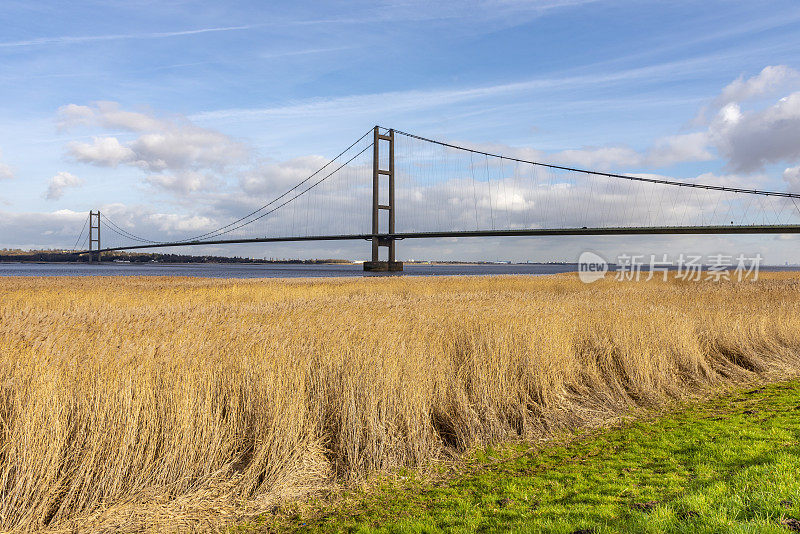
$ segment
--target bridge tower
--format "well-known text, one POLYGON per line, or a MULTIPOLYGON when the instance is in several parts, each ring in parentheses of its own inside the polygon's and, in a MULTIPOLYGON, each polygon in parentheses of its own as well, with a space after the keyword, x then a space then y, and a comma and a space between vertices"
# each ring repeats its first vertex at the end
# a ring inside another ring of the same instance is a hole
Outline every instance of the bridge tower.
POLYGON ((99 210, 95 212, 90 210, 89 217, 89 262, 100 261, 101 238, 100 231, 100 212, 99 210))
POLYGON ((385 135, 380 133, 379 127, 375 125, 373 136, 373 189, 372 212, 372 260, 364 263, 364 271, 403 271, 403 263, 396 260, 396 241, 393 235, 395 231, 395 193, 394 130, 390 129, 385 135), (381 153, 381 142, 385 142, 388 146, 388 169, 381 169, 380 157, 381 153), (388 191, 387 204, 380 204, 381 183, 386 177, 388 191), (386 232, 381 232, 381 211, 388 211, 388 227, 386 232), (388 248, 388 257, 386 261, 380 261, 380 247, 388 248))

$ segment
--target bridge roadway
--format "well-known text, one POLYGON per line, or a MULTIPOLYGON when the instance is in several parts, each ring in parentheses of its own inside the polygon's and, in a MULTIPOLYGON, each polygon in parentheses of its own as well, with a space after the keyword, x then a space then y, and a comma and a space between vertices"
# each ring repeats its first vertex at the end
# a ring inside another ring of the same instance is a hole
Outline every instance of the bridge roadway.
MULTIPOLYGON (((324 235, 308 236, 247 238, 243 239, 225 239, 156 243, 107 248, 92 252, 107 252, 138 249, 227 244, 286 242, 358 240, 371 240, 376 237, 381 241, 410 239, 464 237, 508 237, 531 236, 585 236, 608 235, 663 235, 700 234, 785 234, 800 233, 800 225, 731 225, 727 226, 692 226, 614 227, 603 228, 591 227, 552 229, 523 229, 501 230, 416 232, 403 232, 371 234, 324 235)), ((79 254, 87 254, 91 251, 84 251, 79 254)))

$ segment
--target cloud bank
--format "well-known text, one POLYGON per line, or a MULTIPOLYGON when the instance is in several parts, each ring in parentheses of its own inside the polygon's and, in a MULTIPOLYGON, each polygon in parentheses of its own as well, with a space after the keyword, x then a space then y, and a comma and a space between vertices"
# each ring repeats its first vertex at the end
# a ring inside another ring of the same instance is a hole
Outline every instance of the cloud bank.
POLYGON ((138 168, 145 172, 147 183, 166 190, 185 195, 197 191, 213 189, 221 181, 221 175, 249 161, 250 149, 247 145, 215 130, 200 127, 183 117, 162 118, 150 113, 133 112, 124 110, 115 102, 98 102, 91 106, 70 104, 59 109, 59 127, 63 129, 85 127, 124 131, 128 139, 111 136, 95 136, 91 143, 73 142, 68 144, 67 153, 73 159, 80 162, 103 167, 116 167, 123 165, 138 168))

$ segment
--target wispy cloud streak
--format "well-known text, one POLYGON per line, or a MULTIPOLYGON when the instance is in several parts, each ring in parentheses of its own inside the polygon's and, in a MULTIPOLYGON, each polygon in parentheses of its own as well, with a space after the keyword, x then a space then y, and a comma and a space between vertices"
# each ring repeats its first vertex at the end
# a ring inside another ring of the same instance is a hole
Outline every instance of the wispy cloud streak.
POLYGON ((0 42, 0 48, 8 48, 55 45, 88 43, 89 42, 123 40, 142 39, 154 39, 176 37, 218 32, 239 31, 248 30, 254 28, 254 25, 247 25, 243 26, 234 26, 211 28, 205 28, 168 32, 159 32, 132 34, 118 34, 87 36, 69 36, 47 37, 25 40, 5 42, 0 42))

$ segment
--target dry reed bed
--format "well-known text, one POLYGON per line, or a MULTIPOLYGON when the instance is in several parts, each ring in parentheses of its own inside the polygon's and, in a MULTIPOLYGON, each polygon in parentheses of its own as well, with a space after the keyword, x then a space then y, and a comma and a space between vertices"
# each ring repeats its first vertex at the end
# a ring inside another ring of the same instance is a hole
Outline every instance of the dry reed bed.
POLYGON ((361 479, 370 473, 402 466, 420 466, 473 446, 508 439, 538 439, 566 429, 605 422, 636 407, 654 407, 667 400, 740 383, 796 374, 800 366, 800 277, 774 273, 749 283, 580 283, 575 276, 468 278, 396 278, 286 281, 153 278, 3 278, 0 283, 0 525, 3 529, 67 529, 214 528, 224 520, 338 481, 361 479))

